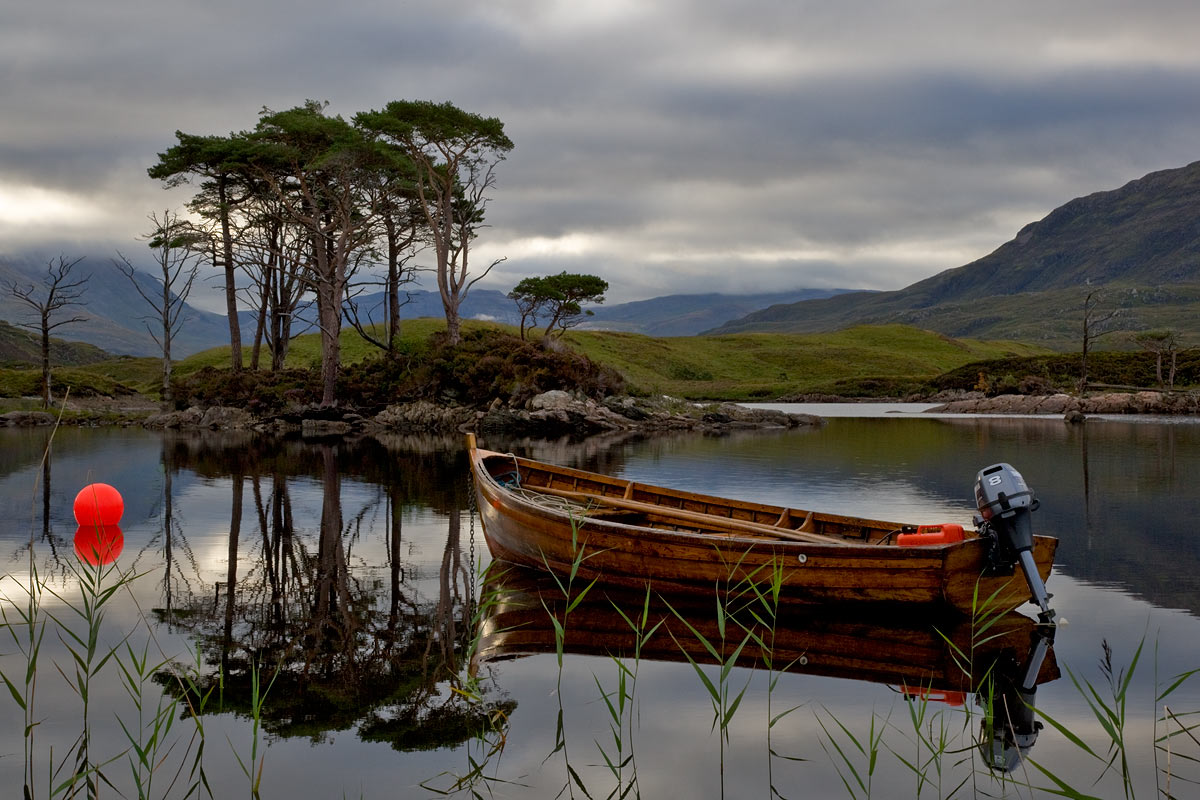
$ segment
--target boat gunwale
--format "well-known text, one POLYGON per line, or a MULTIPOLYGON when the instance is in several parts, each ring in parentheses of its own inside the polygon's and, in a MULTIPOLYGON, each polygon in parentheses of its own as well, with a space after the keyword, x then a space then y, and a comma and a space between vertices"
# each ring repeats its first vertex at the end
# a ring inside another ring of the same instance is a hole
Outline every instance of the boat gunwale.
MULTIPOLYGON (((885 560, 902 559, 943 559, 948 551, 975 546, 980 538, 972 535, 962 541, 935 545, 903 546, 892 543, 858 541, 829 534, 815 534, 829 539, 828 543, 812 541, 796 541, 785 536, 795 529, 781 528, 779 538, 769 538, 768 534, 715 534, 707 531, 667 529, 584 515, 578 518, 580 524, 599 525, 611 530, 612 534, 657 539, 682 545, 711 547, 715 545, 740 544, 756 548, 767 548, 835 556, 863 557, 870 553, 885 560)), ((537 517, 569 521, 573 518, 569 512, 540 504, 521 496, 499 482, 483 463, 493 457, 513 460, 552 473, 568 473, 589 479, 608 479, 610 485, 632 484, 651 492, 662 490, 672 493, 669 488, 541 462, 506 453, 475 448, 471 451, 481 469, 473 470, 477 478, 486 477, 488 487, 506 503, 514 504, 537 517)), ((742 503, 769 512, 808 514, 806 510, 688 492, 692 496, 737 506, 742 503)), ((861 522, 899 533, 911 524, 816 512, 827 518, 857 525, 861 522)), ((734 523, 746 521, 714 514, 717 519, 728 519, 734 523)), ((544 487, 532 486, 528 490, 535 492, 544 487)))

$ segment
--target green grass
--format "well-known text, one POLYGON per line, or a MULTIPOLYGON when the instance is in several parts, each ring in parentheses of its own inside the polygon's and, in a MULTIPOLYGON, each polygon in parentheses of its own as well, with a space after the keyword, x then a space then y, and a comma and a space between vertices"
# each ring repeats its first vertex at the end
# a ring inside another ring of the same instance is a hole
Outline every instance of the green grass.
POLYGON ((970 362, 1009 355, 1026 356, 1048 351, 1023 343, 958 340, 907 326, 860 326, 828 334, 738 334, 719 336, 656 338, 627 333, 573 331, 565 339, 591 358, 620 370, 633 385, 644 391, 696 399, 742 400, 805 393, 849 394, 843 389, 848 383, 876 380, 899 386, 915 385, 970 362))
MULTIPOLYGON (((52 367, 51 372, 52 393, 56 399, 61 398, 69 387, 74 396, 116 396, 134 391, 125 383, 94 367, 52 367)), ((24 368, 0 368, 0 398, 18 398, 41 397, 41 367, 24 368)))
MULTIPOLYGON (((571 331, 563 338, 566 345, 623 374, 634 393, 663 394, 694 400, 764 400, 809 393, 849 396, 900 396, 925 390, 927 381, 966 364, 988 359, 1034 356, 1050 352, 1037 346, 1015 342, 959 340, 908 326, 861 326, 824 334, 753 334, 660 338, 621 332, 571 331)), ((86 367, 54 369, 56 383, 71 386, 74 396, 111 395, 134 391, 157 398, 160 375, 159 358, 118 357, 86 367)), ((445 328, 442 319, 424 318, 403 322, 400 350, 408 355, 418 355, 427 349, 429 336, 445 328)), ((0 397, 17 398, 38 394, 39 371, 31 368, 0 370, 0 397)), ((205 367, 225 368, 229 363, 229 348, 220 346, 182 359, 174 365, 174 376, 185 377, 205 367)), ((292 368, 320 368, 320 338, 314 333, 293 340, 285 366, 292 368)), ((381 357, 382 352, 347 327, 341 334, 342 363, 346 366, 381 357)), ((517 332, 513 327, 473 320, 464 322, 464 330, 499 329, 517 332)), ((251 349, 245 348, 244 363, 250 364, 251 349)))
MULTIPOLYGON (((404 352, 413 353, 423 351, 430 335, 445 329, 445 320, 434 318, 403 320, 401 326, 400 349, 404 352)), ((316 333, 301 335, 292 341, 284 367, 319 369, 321 357, 320 335, 316 333)), ((381 357, 382 351, 364 339, 351 327, 344 327, 340 335, 341 363, 347 365, 381 357)), ((218 347, 200 352, 178 362, 174 369, 182 377, 208 366, 225 368, 230 362, 228 347, 218 347)), ((467 319, 463 324, 463 331, 479 329, 502 329, 517 333, 516 327, 467 319)), ((252 348, 243 346, 243 362, 249 367, 252 348)), ((269 364, 269 355, 264 348, 260 358, 262 368, 269 364)))

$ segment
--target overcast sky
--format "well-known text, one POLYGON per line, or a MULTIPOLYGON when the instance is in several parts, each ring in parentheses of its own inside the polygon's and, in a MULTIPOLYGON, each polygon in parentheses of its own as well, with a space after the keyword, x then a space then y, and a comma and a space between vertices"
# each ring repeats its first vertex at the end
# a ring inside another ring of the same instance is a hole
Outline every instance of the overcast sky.
POLYGON ((568 270, 597 274, 611 282, 610 302, 701 291, 761 292, 806 287, 895 289, 989 253, 1022 227, 1072 198, 1200 159, 1200 4, 1192 0, 1012 0, 1001 2, 730 0, 189 0, 4 0, 0 31, 0 253, 19 254, 39 247, 105 259, 115 247, 137 256, 149 212, 181 208, 191 193, 166 191, 145 173, 179 130, 199 135, 252 129, 263 106, 279 110, 316 98, 346 118, 396 99, 447 100, 468 111, 500 118, 516 147, 500 169, 485 229, 471 257, 479 264, 507 256, 483 285, 507 291, 523 276, 568 270))

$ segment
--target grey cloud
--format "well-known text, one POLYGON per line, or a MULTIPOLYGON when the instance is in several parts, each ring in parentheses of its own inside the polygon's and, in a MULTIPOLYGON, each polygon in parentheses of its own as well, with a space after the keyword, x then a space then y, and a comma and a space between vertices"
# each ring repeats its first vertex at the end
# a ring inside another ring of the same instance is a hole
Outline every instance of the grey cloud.
POLYGON ((1200 61, 1192 42, 1200 10, 1184 0, 1154 0, 1134 8, 1115 0, 1009 4, 748 2, 554 3, 526 0, 346 3, 334 10, 316 0, 133 4, 54 0, 7 10, 0 43, 5 113, 0 119, 0 189, 19 184, 75 191, 114 214, 93 237, 128 243, 140 232, 148 209, 177 197, 149 183, 144 170, 174 139, 174 130, 215 134, 254 127, 260 107, 287 108, 309 98, 331 101, 330 111, 347 116, 401 98, 444 100, 503 120, 517 147, 502 166, 481 245, 513 242, 514 254, 484 285, 561 269, 598 272, 631 298, 681 290, 818 286, 893 288, 983 255, 1013 235, 1018 227, 1077 195, 1117 186, 1146 172, 1194 161, 1200 109, 1195 97, 1200 61), (521 242, 583 236, 595 247, 584 254, 528 255, 521 242))

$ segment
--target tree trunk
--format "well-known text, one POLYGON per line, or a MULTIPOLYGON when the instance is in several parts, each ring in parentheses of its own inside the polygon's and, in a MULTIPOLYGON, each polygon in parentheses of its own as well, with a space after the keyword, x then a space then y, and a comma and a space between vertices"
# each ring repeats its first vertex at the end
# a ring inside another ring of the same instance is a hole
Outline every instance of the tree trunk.
POLYGON ((268 311, 268 297, 264 291, 260 306, 258 310, 258 317, 252 350, 251 363, 251 371, 258 371, 259 367, 262 343, 264 335, 266 319, 268 311))
POLYGON ((340 331, 342 311, 341 302, 344 292, 344 269, 338 262, 337 255, 329 251, 327 242, 323 236, 313 235, 318 280, 316 288, 322 357, 321 375, 322 379, 322 407, 336 406, 336 385, 340 360, 340 331))
MULTIPOLYGON (((453 196, 452 187, 446 182, 440 188, 440 205, 445 217, 439 222, 435 222, 432 216, 426 212, 431 225, 431 229, 437 231, 435 235, 435 247, 437 258, 437 282, 447 324, 447 341, 450 346, 457 346, 461 339, 461 327, 460 308, 462 300, 457 273, 459 267, 453 249, 453 222, 451 210, 453 206, 453 196)), ((463 268, 465 272, 465 255, 463 268)))
POLYGON ((171 303, 169 271, 166 266, 168 255, 167 247, 165 245, 162 252, 163 264, 163 274, 162 297, 160 308, 162 328, 162 352, 160 402, 164 411, 170 410, 172 403, 171 379, 172 373, 172 366, 171 345, 172 341, 171 318, 171 303))
POLYGON ((461 319, 459 313, 458 305, 444 304, 445 314, 447 326, 447 343, 452 346, 457 346, 461 339, 461 319))
POLYGON ((387 343, 387 355, 395 356, 399 345, 400 327, 399 316, 400 312, 399 291, 400 282, 398 233, 395 222, 391 214, 385 214, 384 219, 388 248, 388 273, 386 285, 387 317, 386 323, 387 343))
POLYGON ((282 371, 287 352, 290 332, 281 309, 276 308, 272 311, 271 328, 272 351, 271 356, 271 372, 282 371))
POLYGON ((42 315, 41 338, 42 384, 42 399, 43 409, 49 409, 51 401, 50 343, 49 324, 48 314, 44 312, 42 315))
MULTIPOLYGON (((322 366, 321 370, 323 391, 321 405, 326 407, 336 405, 336 384, 340 359, 340 308, 335 299, 327 299, 319 310, 321 333, 322 366)), ((332 294, 329 287, 323 283, 320 293, 332 294)))
POLYGON ((173 395, 171 386, 172 370, 171 341, 170 337, 165 337, 163 347, 162 370, 161 402, 164 410, 169 410, 173 403, 173 395))
POLYGON ((225 180, 222 176, 218 181, 218 197, 220 204, 220 217, 225 278, 225 291, 231 350, 231 367, 234 372, 240 372, 243 368, 240 325, 238 315, 232 236, 230 224, 228 194, 225 180))
POLYGON ((1081 375, 1078 390, 1079 395, 1082 396, 1086 393, 1088 382, 1088 359, 1090 340, 1090 325, 1089 312, 1085 309, 1083 328, 1081 364, 1081 375))

